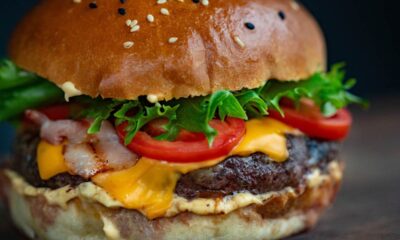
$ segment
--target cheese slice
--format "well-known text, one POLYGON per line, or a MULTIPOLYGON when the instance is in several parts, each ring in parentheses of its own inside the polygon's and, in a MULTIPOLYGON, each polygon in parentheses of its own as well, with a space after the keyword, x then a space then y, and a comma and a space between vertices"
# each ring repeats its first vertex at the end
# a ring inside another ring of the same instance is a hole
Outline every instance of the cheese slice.
POLYGON ((295 132, 296 130, 279 121, 269 118, 261 118, 259 119, 254 119, 246 122, 246 133, 244 137, 238 146, 232 151, 230 155, 248 156, 254 153, 259 152, 264 153, 269 156, 273 160, 278 162, 282 162, 287 159, 289 154, 287 148, 285 133, 295 132))
POLYGON ((156 217, 163 216, 170 207, 173 199, 175 186, 181 174, 198 169, 215 165, 224 159, 219 159, 197 163, 183 164, 171 164, 147 158, 141 158, 136 165, 131 168, 125 170, 102 173, 97 175, 92 178, 93 182, 107 191, 110 195, 123 204, 126 208, 139 210, 151 219, 156 217))
POLYGON ((63 145, 52 145, 45 141, 41 141, 38 146, 37 151, 37 160, 40 177, 44 180, 48 180, 53 177, 57 175, 68 171, 68 167, 66 166, 63 154, 63 145))
POLYGON ((154 160, 141 159, 136 165, 131 168, 119 171, 110 172, 99 174, 92 178, 93 182, 107 191, 112 196, 123 204, 126 208, 133 209, 138 209, 145 213, 150 219, 162 215, 168 209, 173 198, 173 194, 177 180, 179 179, 179 173, 170 168, 167 164, 159 164, 154 160))
MULTIPOLYGON (((227 156, 221 158, 198 163, 180 164, 173 164, 157 160, 145 158, 141 158, 136 165, 128 169, 117 171, 111 171, 98 174, 92 178, 93 182, 102 188, 115 199, 123 204, 125 208, 138 210, 151 219, 163 216, 171 206, 174 195, 175 186, 181 175, 197 169, 213 166, 224 160, 227 156)), ((261 152, 266 154, 276 161, 281 162, 285 161, 288 157, 285 133, 291 132, 295 132, 296 130, 276 120, 268 118, 254 119, 246 122, 246 134, 239 144, 229 155, 247 156, 256 152, 261 152)), ((39 170, 42 176, 47 178, 68 170, 63 163, 62 150, 62 146, 54 146, 50 145, 42 141, 38 150, 39 170)))

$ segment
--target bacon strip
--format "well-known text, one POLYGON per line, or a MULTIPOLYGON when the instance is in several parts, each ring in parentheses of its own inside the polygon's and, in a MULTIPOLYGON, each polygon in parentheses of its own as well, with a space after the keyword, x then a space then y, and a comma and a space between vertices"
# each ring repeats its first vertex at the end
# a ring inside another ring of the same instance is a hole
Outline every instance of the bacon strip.
POLYGON ((70 170, 70 172, 88 179, 100 172, 111 170, 119 170, 129 168, 136 164, 138 159, 138 155, 130 151, 121 143, 117 134, 112 124, 107 121, 103 122, 99 133, 92 135, 87 134, 88 125, 81 122, 70 120, 64 120, 52 121, 43 114, 37 111, 27 110, 26 117, 41 127, 40 136, 50 143, 55 145, 65 143, 65 149, 64 153, 65 161, 70 170))
POLYGON ((40 133, 42 139, 44 139, 50 143, 54 145, 58 145, 65 141, 67 141, 72 144, 80 143, 85 141, 87 137, 87 127, 81 122, 70 120, 65 120, 51 121, 47 116, 40 112, 32 110, 27 110, 25 114, 27 118, 34 122, 34 123, 42 127, 40 133))
POLYGON ((66 164, 70 170, 73 174, 81 176, 87 179, 96 174, 106 167, 106 163, 101 159, 97 155, 93 148, 88 144, 83 143, 79 144, 66 144, 65 151, 64 155, 66 164))

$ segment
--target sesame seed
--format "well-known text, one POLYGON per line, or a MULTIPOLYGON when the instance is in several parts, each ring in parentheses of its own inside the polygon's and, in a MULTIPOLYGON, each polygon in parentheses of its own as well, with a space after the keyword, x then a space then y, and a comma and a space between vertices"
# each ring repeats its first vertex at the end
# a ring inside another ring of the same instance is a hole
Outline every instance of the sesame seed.
POLYGON ((130 23, 130 27, 132 27, 138 24, 138 20, 132 20, 131 25, 130 23))
POLYGON ((73 0, 74 3, 81 3, 81 0, 73 0))
POLYGON ((185 1, 183 0, 176 0, 179 2, 183 3, 185 1))
POLYGON ((165 8, 161 8, 160 12, 162 13, 160 14, 166 15, 170 15, 169 10, 165 8))
POLYGON ((165 4, 167 1, 168 0, 157 0, 157 4, 165 4))
POLYGON ((148 14, 146 18, 147 18, 147 21, 152 23, 152 21, 153 23, 155 19, 153 15, 149 14, 148 14))
POLYGON ((209 5, 209 1, 207 0, 201 0, 202 5, 207 6, 209 5))
POLYGON ((125 15, 126 13, 126 12, 125 8, 120 8, 119 7, 118 12, 120 15, 125 15))
POLYGON ((124 42, 123 47, 127 49, 128 49, 134 46, 134 42, 130 41, 126 41, 128 42, 124 42))
POLYGON ((132 26, 132 27, 130 31, 131 32, 135 32, 139 30, 140 28, 140 26, 139 25, 136 25, 132 26))
POLYGON ((292 0, 290 4, 292 8, 292 9, 296 11, 300 9, 300 6, 298 2, 294 0, 292 0))
POLYGON ((286 16, 284 12, 283 11, 279 11, 278 14, 281 19, 281 20, 285 20, 286 16))
POLYGON ((126 22, 126 24, 127 26, 132 28, 133 27, 138 24, 138 21, 136 20, 132 20, 128 19, 126 22))
POLYGON ((90 4, 89 2, 89 8, 94 9, 98 8, 97 4, 95 2, 91 2, 90 4))
POLYGON ((168 39, 169 44, 170 43, 174 43, 178 41, 178 38, 176 37, 172 37, 168 39))
POLYGON ((240 47, 244 48, 245 46, 244 42, 237 36, 236 37, 235 35, 234 40, 240 47))
POLYGON ((255 29, 255 25, 254 24, 250 22, 246 22, 245 24, 246 28, 251 29, 249 30, 254 30, 255 29))

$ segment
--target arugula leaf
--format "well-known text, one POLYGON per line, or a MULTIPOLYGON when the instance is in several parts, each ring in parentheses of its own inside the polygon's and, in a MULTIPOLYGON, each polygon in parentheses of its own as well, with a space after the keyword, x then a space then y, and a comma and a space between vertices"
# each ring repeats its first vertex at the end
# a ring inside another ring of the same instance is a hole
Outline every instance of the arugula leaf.
MULTIPOLYGON (((90 134, 94 134, 100 131, 102 122, 110 118, 112 113, 116 110, 118 106, 122 104, 120 101, 114 100, 106 100, 96 99, 91 103, 91 107, 83 111, 82 116, 93 119, 93 121, 91 125, 88 130, 89 135, 90 134)), ((91 100, 86 100, 89 101, 91 100)))
POLYGON ((208 101, 209 101, 211 105, 215 106, 215 111, 214 108, 208 108, 208 119, 212 120, 215 116, 215 113, 218 109, 219 118, 223 120, 228 116, 231 117, 239 118, 241 119, 248 120, 248 118, 246 112, 243 108, 240 102, 231 92, 227 91, 221 91, 214 93, 208 101))
POLYGON ((170 139, 182 128, 192 132, 197 132, 204 133, 211 146, 217 133, 215 129, 210 126, 209 122, 218 115, 221 120, 223 120, 227 117, 235 117, 247 120, 247 116, 245 111, 236 97, 229 91, 218 91, 211 95, 206 97, 195 97, 197 98, 184 99, 176 101, 180 107, 176 110, 177 117, 175 121, 173 121, 168 125, 166 130, 173 131, 173 133, 162 136, 161 139, 167 137, 170 139))
POLYGON ((324 116, 329 117, 333 116, 338 110, 350 104, 359 104, 366 107, 369 104, 364 100, 346 91, 356 83, 355 79, 344 81, 345 77, 345 71, 343 70, 344 64, 335 64, 329 73, 317 73, 307 80, 298 82, 289 82, 289 83, 274 81, 270 81, 264 86, 260 92, 262 97, 268 105, 272 106, 282 114, 284 114, 279 106, 279 101, 284 97, 289 98, 297 102, 302 98, 307 98, 312 99, 317 106, 319 106, 324 116))
POLYGON ((125 139, 125 144, 128 145, 132 140, 138 131, 144 126, 151 121, 160 118, 165 118, 173 122, 176 118, 176 111, 179 105, 172 107, 166 105, 162 105, 158 103, 151 107, 144 107, 140 105, 138 101, 131 101, 133 102, 128 102, 124 104, 120 110, 113 115, 118 119, 117 125, 125 121, 128 123, 126 129, 127 133, 128 133, 125 139), (138 112, 131 117, 127 115, 130 110, 134 110, 137 108, 138 112))
POLYGON ((243 109, 247 112, 247 114, 253 117, 257 117, 265 115, 269 114, 268 113, 268 106, 264 100, 261 97, 257 91, 253 90, 244 90, 235 94, 235 96, 238 100, 243 109))

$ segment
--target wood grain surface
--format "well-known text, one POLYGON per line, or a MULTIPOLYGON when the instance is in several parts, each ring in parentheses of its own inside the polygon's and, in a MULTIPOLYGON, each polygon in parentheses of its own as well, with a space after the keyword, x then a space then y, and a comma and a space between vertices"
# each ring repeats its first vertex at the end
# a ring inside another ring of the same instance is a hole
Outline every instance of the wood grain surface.
MULTIPOLYGON (((361 111, 354 108, 354 127, 351 135, 343 147, 343 157, 346 161, 346 168, 345 181, 334 205, 323 217, 317 227, 313 230, 291 238, 289 240, 367 240, 371 239, 400 240, 400 143, 399 139, 400 133, 400 98, 395 99, 386 99, 374 101, 369 111, 361 111)), ((23 239, 5 216, 5 210, 0 205, 0 239, 23 239)))

